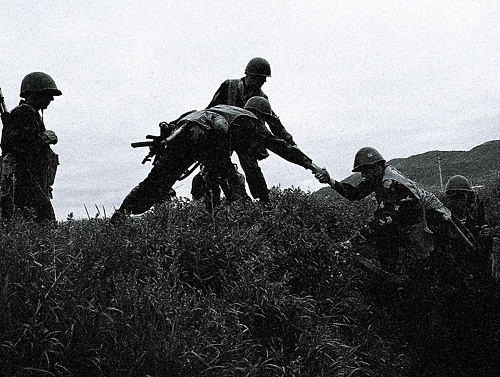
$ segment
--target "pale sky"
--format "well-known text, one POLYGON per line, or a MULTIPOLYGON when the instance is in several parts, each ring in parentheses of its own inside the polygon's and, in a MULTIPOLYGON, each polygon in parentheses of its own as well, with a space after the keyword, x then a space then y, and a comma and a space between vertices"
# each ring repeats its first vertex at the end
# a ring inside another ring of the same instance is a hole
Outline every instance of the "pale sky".
MULTIPOLYGON (((388 159, 406 157, 432 150, 468 150, 486 141, 499 139, 500 107, 500 7, 499 1, 353 1, 231 1, 213 0, 85 1, 39 0, 35 2, 1 0, 0 84, 9 110, 18 105, 20 81, 29 72, 42 71, 52 75, 63 95, 57 98, 44 113, 46 127, 56 132, 60 142, 53 148, 61 162, 56 179, 53 203, 58 220, 64 220, 71 211, 78 218, 86 218, 85 204, 93 217, 96 205, 110 215, 132 188, 145 178, 151 168, 150 164, 140 165, 146 149, 131 149, 130 142, 144 140, 145 134, 157 134, 159 122, 172 120, 188 110, 205 108, 221 83, 226 79, 242 77, 247 61, 254 57, 263 57, 271 63, 272 76, 263 87, 274 109, 299 146, 316 164, 326 167, 334 178, 341 179, 350 174, 354 155, 362 146, 374 146, 388 159)), ((322 187, 309 172, 272 154, 261 165, 269 186, 299 187, 306 191, 314 191, 322 187)), ((180 196, 189 197, 190 182, 189 178, 173 186, 180 196)))

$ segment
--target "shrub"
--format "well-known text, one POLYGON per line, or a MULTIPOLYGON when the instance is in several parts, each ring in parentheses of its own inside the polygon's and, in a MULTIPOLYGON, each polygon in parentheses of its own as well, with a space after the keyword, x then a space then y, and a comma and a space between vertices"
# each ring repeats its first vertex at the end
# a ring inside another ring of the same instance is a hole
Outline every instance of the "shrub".
POLYGON ((330 197, 320 197, 294 189, 272 189, 270 206, 236 203, 222 207, 212 216, 197 202, 178 200, 160 205, 142 216, 129 219, 119 226, 113 226, 106 219, 68 220, 53 228, 46 228, 19 219, 0 228, 0 285, 0 371, 9 376, 41 375, 70 376, 251 376, 401 376, 405 361, 399 355, 396 340, 386 320, 374 314, 375 309, 363 294, 366 277, 340 249, 338 243, 353 234, 352 222, 365 222, 371 200, 355 205, 330 197))

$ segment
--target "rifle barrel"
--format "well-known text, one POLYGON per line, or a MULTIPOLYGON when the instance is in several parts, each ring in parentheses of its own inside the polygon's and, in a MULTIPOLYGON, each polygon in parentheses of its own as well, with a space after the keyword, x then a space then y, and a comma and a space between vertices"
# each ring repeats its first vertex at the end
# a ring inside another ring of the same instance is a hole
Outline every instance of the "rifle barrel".
POLYGON ((144 147, 148 147, 153 146, 154 142, 155 141, 142 141, 140 142, 132 142, 131 145, 133 148, 144 147))

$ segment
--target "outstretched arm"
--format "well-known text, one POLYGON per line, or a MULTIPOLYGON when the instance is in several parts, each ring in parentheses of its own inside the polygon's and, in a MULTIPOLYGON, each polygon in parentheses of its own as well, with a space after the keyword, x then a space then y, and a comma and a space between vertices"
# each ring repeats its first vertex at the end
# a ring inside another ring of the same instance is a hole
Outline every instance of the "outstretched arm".
POLYGON ((296 145, 291 134, 287 132, 287 131, 276 114, 275 115, 274 112, 272 117, 268 117, 267 120, 266 120, 272 133, 279 138, 284 140, 290 144, 292 145, 296 145))

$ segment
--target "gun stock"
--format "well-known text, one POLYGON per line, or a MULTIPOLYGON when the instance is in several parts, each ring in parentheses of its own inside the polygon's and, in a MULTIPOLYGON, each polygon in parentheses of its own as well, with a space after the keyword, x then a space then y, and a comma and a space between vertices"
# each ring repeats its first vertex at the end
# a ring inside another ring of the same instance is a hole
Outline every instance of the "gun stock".
POLYGON ((4 97, 0 87, 0 117, 3 125, 6 126, 7 121, 9 114, 4 99, 4 97))

